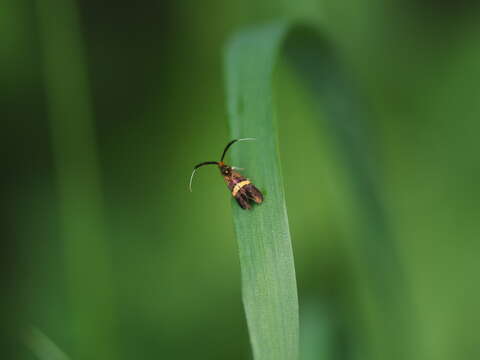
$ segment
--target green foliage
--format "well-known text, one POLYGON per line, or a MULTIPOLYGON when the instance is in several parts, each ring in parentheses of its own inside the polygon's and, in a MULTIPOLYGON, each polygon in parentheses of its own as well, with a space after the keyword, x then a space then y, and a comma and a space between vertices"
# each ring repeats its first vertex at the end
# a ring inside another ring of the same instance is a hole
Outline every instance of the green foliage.
POLYGON ((263 29, 255 29, 241 33, 231 40, 225 57, 228 105, 232 138, 256 137, 258 142, 247 145, 237 146, 232 155, 233 164, 247 169, 245 174, 251 178, 259 188, 265 191, 265 202, 251 211, 244 211, 234 204, 233 214, 242 270, 242 293, 254 356, 256 360, 291 360, 298 359, 299 328, 298 319, 298 305, 294 263, 284 193, 273 114, 272 91, 272 74, 277 52, 286 29, 285 23, 263 29))
POLYGON ((39 329, 31 327, 26 335, 24 340, 26 345, 35 356, 40 360, 69 360, 70 358, 50 339, 42 332, 39 329))
MULTIPOLYGON (((255 359, 296 359, 298 351, 298 308, 294 266, 279 156, 272 87, 274 69, 284 46, 287 58, 303 78, 316 103, 320 105, 316 110, 325 114, 329 131, 337 152, 336 160, 342 162, 341 172, 336 174, 347 195, 340 199, 346 219, 355 230, 356 247, 362 254, 359 258, 365 261, 365 274, 369 280, 367 284, 380 313, 390 313, 386 319, 383 315, 377 327, 390 331, 396 331, 406 339, 403 311, 409 308, 409 297, 398 299, 400 291, 392 293, 388 287, 392 281, 402 290, 405 286, 395 250, 371 176, 372 168, 369 159, 366 137, 368 133, 363 127, 365 111, 332 46, 308 27, 295 25, 287 21, 279 21, 268 25, 250 28, 239 33, 230 41, 225 58, 226 67, 228 106, 232 138, 255 137, 259 140, 257 144, 246 146, 241 151, 237 148, 232 157, 234 163, 248 169, 248 173, 260 187, 269 191, 265 203, 248 213, 234 206, 233 213, 242 269, 243 297, 255 359)), ((393 357, 404 357, 409 350, 405 342, 398 346, 396 342, 386 345, 376 344, 393 357)))
POLYGON ((255 356, 265 356, 266 347, 278 346, 296 353, 298 332, 295 288, 299 293, 301 359, 441 360, 478 358, 478 307, 479 199, 478 141, 480 109, 477 85, 480 81, 479 8, 458 3, 454 8, 427 1, 264 1, 192 2, 172 1, 107 4, 93 1, 5 0, 0 3, 0 68, 2 123, 0 151, 4 156, 1 180, 2 214, 0 264, 1 358, 31 360, 38 351, 53 357, 59 348, 74 359, 152 359, 243 360, 251 358, 250 334, 254 343, 255 356), (233 206, 233 227, 230 195, 215 169, 203 170, 190 194, 186 187, 192 164, 216 158, 227 140, 237 136, 258 137, 258 141, 234 145, 231 164, 240 167, 266 193, 266 202, 248 213, 233 206), (230 58, 235 89, 228 88, 231 134, 225 119, 225 98, 220 51, 230 35, 249 24, 271 24, 248 28, 228 44, 245 47, 230 58), (35 324, 41 331, 28 348, 16 346, 26 324, 35 324), (238 230, 248 321, 242 310, 240 272, 234 229, 238 230), (309 19, 312 26, 295 26, 271 20, 296 16, 309 19), (266 283, 268 292, 252 293, 256 280, 266 283), (277 246, 286 256, 277 273, 277 246), (267 318, 268 328, 256 321, 255 312, 267 318), (255 279, 256 272, 270 275, 272 279, 255 279), (288 206, 288 228, 284 211, 284 197, 288 206), (295 255, 295 275, 292 267, 291 244, 295 255), (256 250, 255 257, 245 255, 246 250, 256 250), (271 328, 281 322, 281 330, 271 328))
POLYGON ((56 182, 58 186, 61 229, 64 242, 69 298, 71 302, 71 314, 76 352, 80 358, 114 358, 113 303, 111 281, 111 263, 107 244, 100 174, 89 85, 78 14, 74 1, 67 0, 57 4, 53 1, 37 1, 37 9, 40 37, 42 41, 43 66, 53 154, 56 168, 56 182))

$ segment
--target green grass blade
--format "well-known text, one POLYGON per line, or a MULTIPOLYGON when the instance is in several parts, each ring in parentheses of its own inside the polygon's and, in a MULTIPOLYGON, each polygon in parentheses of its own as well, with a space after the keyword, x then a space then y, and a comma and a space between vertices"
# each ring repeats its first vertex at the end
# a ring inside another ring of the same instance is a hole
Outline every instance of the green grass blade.
POLYGON ((244 211, 234 204, 233 209, 235 228, 239 248, 242 277, 243 299, 254 357, 257 360, 294 360, 298 358, 299 337, 298 302, 293 255, 289 229, 272 107, 271 76, 283 34, 287 28, 281 25, 272 27, 266 31, 249 31, 241 33, 231 40, 226 53, 226 73, 229 115, 232 138, 253 137, 257 138, 256 142, 239 144, 232 148, 232 164, 246 169, 245 173, 265 194, 265 202, 251 211, 244 211), (241 146, 241 152, 237 151, 241 146))
POLYGON ((326 306, 316 302, 310 301, 304 302, 302 304, 300 315, 300 329, 301 339, 300 343, 301 355, 301 360, 327 360, 335 357, 332 350, 335 346, 334 328, 335 328, 329 316, 333 316, 327 311, 331 310, 326 306))
POLYGON ((347 233, 356 243, 357 256, 355 269, 361 269, 365 288, 359 291, 369 293, 368 297, 374 301, 376 321, 369 339, 371 352, 381 353, 391 358, 403 358, 408 352, 408 332, 406 328, 409 305, 407 292, 398 258, 372 176, 368 142, 363 133, 365 110, 346 76, 331 45, 313 29, 286 21, 279 21, 268 25, 249 28, 237 33, 230 41, 226 50, 225 63, 228 110, 232 138, 257 137, 257 143, 236 145, 231 154, 232 164, 246 169, 245 173, 266 195, 265 203, 251 211, 244 211, 234 204, 233 209, 234 223, 239 249, 242 275, 243 301, 255 360, 276 359, 298 359, 298 305, 294 266, 280 164, 272 92, 272 80, 274 69, 282 50, 305 81, 316 103, 320 104, 319 112, 326 114, 326 128, 330 133, 336 161, 340 163, 337 182, 346 189, 339 202, 341 216, 349 219, 343 222, 348 225, 347 233), (397 342, 395 336, 401 336, 405 341, 397 342))
POLYGON ((40 360, 68 360, 70 359, 50 338, 41 331, 35 327, 31 327, 25 336, 25 341, 26 345, 35 356, 40 360))
POLYGON ((74 0, 67 0, 59 2, 52 0, 37 0, 36 5, 42 49, 48 113, 50 124, 52 145, 59 190, 59 204, 62 229, 61 236, 65 243, 65 260, 68 292, 71 308, 71 319, 75 348, 73 352, 75 358, 82 359, 100 358, 105 359, 117 358, 114 350, 113 339, 114 330, 113 319, 113 291, 111 287, 111 264, 106 235, 99 165, 95 137, 93 113, 91 104, 87 72, 77 8, 74 0))

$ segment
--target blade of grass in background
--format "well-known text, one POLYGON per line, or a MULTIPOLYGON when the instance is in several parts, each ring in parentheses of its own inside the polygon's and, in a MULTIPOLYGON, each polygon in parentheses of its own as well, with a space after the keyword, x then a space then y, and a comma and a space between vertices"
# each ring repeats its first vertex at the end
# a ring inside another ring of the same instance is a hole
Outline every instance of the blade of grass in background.
POLYGON ((329 317, 328 308, 317 302, 312 301, 308 302, 303 301, 300 316, 300 331, 301 339, 300 343, 301 357, 302 360, 326 360, 333 359, 335 355, 333 354, 332 350, 335 341, 332 321, 329 317))
POLYGON ((62 231, 65 247, 65 262, 72 320, 72 335, 75 348, 72 353, 76 359, 116 359, 113 342, 113 300, 111 284, 110 258, 106 240, 99 166, 95 139, 93 115, 90 99, 87 73, 77 9, 74 0, 57 1, 49 0, 40 0, 36 2, 42 46, 48 113, 51 126, 51 138, 57 174, 62 231))
POLYGON ((26 345, 36 357, 40 360, 69 360, 69 357, 48 337, 41 331, 35 327, 31 327, 25 336, 25 341, 26 345))
MULTIPOLYGON (((245 172, 265 193, 265 203, 248 212, 233 206, 234 223, 239 249, 242 275, 243 301, 255 360, 276 359, 298 359, 298 307, 294 265, 279 157, 272 91, 273 71, 284 44, 287 57, 304 78, 321 110, 327 115, 327 124, 338 153, 335 160, 342 162, 343 176, 337 180, 346 188, 340 205, 352 225, 346 232, 357 241, 358 261, 368 280, 364 284, 374 301, 374 310, 379 324, 368 340, 375 343, 370 351, 392 358, 405 358, 408 348, 407 344, 396 341, 396 333, 406 339, 404 314, 408 314, 408 301, 399 296, 406 288, 395 249, 386 227, 386 222, 371 179, 371 167, 366 144, 361 133, 364 112, 343 73, 331 46, 313 30, 284 21, 248 28, 238 33, 228 42, 225 58, 228 111, 232 138, 257 137, 257 143, 237 145, 232 151, 232 165, 246 168, 245 172)), ((316 188, 312 182, 312 192, 316 188)))

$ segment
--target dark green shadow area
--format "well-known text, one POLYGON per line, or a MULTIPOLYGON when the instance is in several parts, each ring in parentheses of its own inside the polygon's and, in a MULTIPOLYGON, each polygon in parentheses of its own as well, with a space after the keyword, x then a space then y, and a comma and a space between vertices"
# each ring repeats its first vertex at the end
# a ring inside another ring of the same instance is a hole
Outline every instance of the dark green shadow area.
POLYGON ((326 121, 325 127, 332 135, 335 157, 342 162, 345 190, 349 194, 348 198, 352 200, 350 216, 354 217, 359 231, 352 240, 356 242, 358 260, 368 280, 366 283, 373 296, 375 312, 379 323, 379 328, 391 335, 398 334, 387 338, 397 339, 386 345, 384 340, 376 345, 382 347, 382 352, 394 358, 408 358, 411 346, 410 340, 413 323, 413 318, 409 286, 406 279, 393 234, 389 227, 384 207, 378 193, 382 182, 378 177, 380 172, 375 167, 376 154, 372 148, 375 138, 375 130, 368 127, 367 118, 369 114, 368 104, 361 97, 353 79, 346 68, 332 43, 326 38, 320 36, 318 31, 303 25, 291 25, 285 44, 285 57, 310 91, 313 103, 321 116, 321 121, 326 121))

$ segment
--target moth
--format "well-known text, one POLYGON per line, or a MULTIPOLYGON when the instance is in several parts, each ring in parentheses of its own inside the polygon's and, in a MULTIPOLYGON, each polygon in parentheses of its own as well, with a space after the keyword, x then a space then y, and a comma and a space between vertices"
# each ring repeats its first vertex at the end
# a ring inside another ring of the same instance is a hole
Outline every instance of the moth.
POLYGON ((263 202, 264 197, 260 190, 258 190, 250 180, 235 170, 243 170, 236 167, 227 165, 223 161, 228 150, 235 142, 243 141, 256 140, 253 138, 243 138, 241 139, 235 139, 229 142, 224 149, 220 161, 208 161, 195 165, 191 176, 189 186, 191 192, 192 190, 192 181, 196 171, 199 168, 206 165, 217 165, 232 195, 242 209, 251 209, 253 204, 259 204, 263 202))

